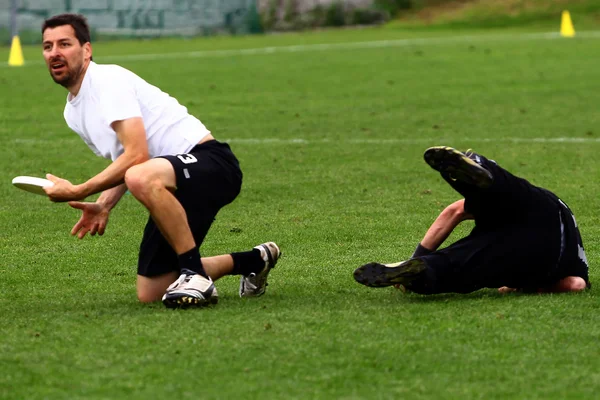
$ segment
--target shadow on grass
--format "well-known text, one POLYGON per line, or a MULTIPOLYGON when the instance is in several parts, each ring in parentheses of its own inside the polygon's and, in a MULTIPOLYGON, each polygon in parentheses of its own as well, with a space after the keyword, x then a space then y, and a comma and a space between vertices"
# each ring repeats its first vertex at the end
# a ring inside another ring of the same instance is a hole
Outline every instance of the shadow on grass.
POLYGON ((497 289, 482 289, 478 291, 466 294, 456 293, 447 293, 431 295, 422 295, 414 293, 406 294, 406 300, 413 303, 449 302, 450 301, 455 302, 472 300, 493 299, 504 299, 508 300, 518 298, 524 298, 529 297, 534 298, 558 296, 556 295, 564 296, 581 295, 584 293, 535 293, 513 292, 504 294, 497 291, 497 289))

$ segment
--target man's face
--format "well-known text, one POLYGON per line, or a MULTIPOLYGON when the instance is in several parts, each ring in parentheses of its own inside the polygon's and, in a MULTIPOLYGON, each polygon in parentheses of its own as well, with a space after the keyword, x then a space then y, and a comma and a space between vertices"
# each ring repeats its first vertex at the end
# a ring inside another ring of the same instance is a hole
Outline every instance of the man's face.
POLYGON ((84 63, 91 58, 91 47, 90 43, 80 44, 71 25, 65 25, 52 28, 47 28, 43 34, 43 54, 50 73, 55 82, 67 88, 77 84, 83 71, 84 63))

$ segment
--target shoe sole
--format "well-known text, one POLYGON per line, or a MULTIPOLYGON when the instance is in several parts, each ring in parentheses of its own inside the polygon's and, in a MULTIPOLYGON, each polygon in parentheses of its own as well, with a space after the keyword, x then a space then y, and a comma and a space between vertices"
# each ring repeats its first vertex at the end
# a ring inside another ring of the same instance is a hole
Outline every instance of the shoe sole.
POLYGON ((375 263, 366 264, 356 269, 353 274, 355 280, 359 283, 371 287, 386 287, 396 285, 407 285, 418 277, 418 275, 426 269, 424 261, 417 259, 411 259, 393 266, 387 266, 383 264, 375 263))
POLYGON ((463 183, 475 186, 479 188, 487 188, 491 186, 493 179, 490 173, 484 168, 454 148, 443 146, 429 148, 425 151, 424 156, 425 161, 434 169, 440 172, 447 173, 451 178, 463 183))
POLYGON ((268 259, 269 267, 268 266, 269 271, 275 267, 278 261, 282 254, 279 248, 276 243, 272 242, 269 242, 264 244, 258 245, 261 246, 266 251, 268 259), (268 245, 268 244, 272 244, 277 250, 277 257, 275 258, 272 253, 268 245))
POLYGON ((169 299, 169 298, 162 300, 163 303, 167 308, 174 309, 180 308, 183 309, 194 307, 200 308, 205 307, 211 305, 216 305, 218 302, 218 297, 212 297, 207 300, 189 296, 184 296, 180 297, 174 298, 169 299))

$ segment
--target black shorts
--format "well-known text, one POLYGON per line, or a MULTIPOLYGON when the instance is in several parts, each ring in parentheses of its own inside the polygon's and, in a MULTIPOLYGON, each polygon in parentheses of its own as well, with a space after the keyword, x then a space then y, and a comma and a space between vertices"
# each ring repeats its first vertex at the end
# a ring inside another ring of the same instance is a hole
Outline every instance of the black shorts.
POLYGON ((444 293, 448 292, 467 293, 484 288, 495 288, 506 286, 518 288, 543 285, 554 270, 559 256, 560 240, 560 225, 558 209, 555 214, 549 215, 544 219, 533 216, 508 226, 503 226, 493 229, 476 226, 468 236, 423 258, 428 265, 432 269, 428 291, 432 293, 444 293))
MULTIPOLYGON (((212 140, 196 146, 187 154, 161 156, 169 161, 173 166, 176 176, 177 187, 174 194, 186 211, 188 222, 197 245, 200 246, 219 210, 234 200, 241 190, 242 176, 238 161, 228 144, 212 140)), ((143 276, 150 277, 164 274, 173 271, 179 271, 178 259, 177 255, 163 236, 150 216, 146 225, 140 247, 138 263, 138 274, 143 276)))

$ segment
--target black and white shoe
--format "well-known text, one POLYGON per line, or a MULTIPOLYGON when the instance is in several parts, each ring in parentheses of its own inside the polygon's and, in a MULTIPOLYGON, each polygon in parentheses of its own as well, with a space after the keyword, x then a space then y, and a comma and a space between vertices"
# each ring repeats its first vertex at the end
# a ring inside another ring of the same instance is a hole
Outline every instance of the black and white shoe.
POLYGON ((426 268, 425 262, 417 258, 393 264, 368 263, 356 269, 353 274, 354 278, 358 283, 371 287, 384 287, 396 285, 401 285, 406 286, 419 277, 419 276, 426 268))
POLYGON ((266 290, 268 274, 275 266, 282 253, 275 242, 269 242, 253 247, 260 251, 262 260, 264 261, 264 265, 261 271, 257 273, 252 273, 247 276, 241 276, 239 290, 240 297, 257 297, 263 295, 266 290))
POLYGON ((184 269, 178 279, 170 285, 163 296, 162 301, 167 308, 177 308, 200 307, 218 303, 218 294, 215 286, 212 280, 194 272, 184 269))
POLYGON ((425 161, 434 169, 440 172, 448 175, 451 179, 483 189, 491 186, 493 181, 493 177, 491 173, 477 162, 479 157, 478 155, 472 152, 463 153, 453 148, 444 146, 435 146, 427 149, 424 154, 425 161))

